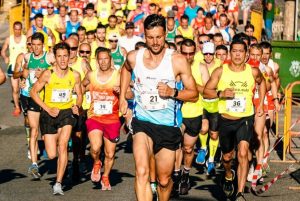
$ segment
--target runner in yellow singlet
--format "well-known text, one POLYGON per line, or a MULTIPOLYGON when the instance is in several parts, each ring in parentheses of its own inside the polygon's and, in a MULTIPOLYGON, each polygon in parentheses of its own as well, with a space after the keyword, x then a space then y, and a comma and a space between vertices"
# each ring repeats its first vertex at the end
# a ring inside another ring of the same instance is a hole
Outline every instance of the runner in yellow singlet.
POLYGON ((94 4, 92 3, 88 3, 85 9, 86 9, 86 16, 82 21, 82 26, 86 28, 86 32, 93 30, 95 30, 98 24, 98 20, 96 16, 95 18, 94 11, 94 4))

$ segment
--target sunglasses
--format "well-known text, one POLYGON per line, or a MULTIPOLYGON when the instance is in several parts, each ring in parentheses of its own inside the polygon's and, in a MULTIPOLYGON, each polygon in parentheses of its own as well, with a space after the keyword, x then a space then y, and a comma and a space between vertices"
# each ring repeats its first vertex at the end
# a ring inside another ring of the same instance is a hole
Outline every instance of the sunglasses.
POLYGON ((113 43, 117 43, 119 41, 117 40, 109 40, 109 42, 113 43))
POLYGON ((54 7, 46 7, 49 9, 54 9, 54 7))
POLYGON ((191 56, 195 55, 195 52, 181 52, 181 54, 185 56, 190 55, 191 56))
POLYGON ((28 46, 31 46, 31 43, 27 43, 28 46))
POLYGON ((70 47, 71 52, 72 51, 75 51, 79 48, 77 47, 70 47))
POLYGON ((213 56, 215 54, 213 53, 206 53, 202 54, 205 56, 209 55, 213 56))
POLYGON ((203 44, 208 42, 210 41, 200 41, 199 44, 203 44))
POLYGON ((82 54, 86 53, 84 54, 90 54, 92 52, 90 51, 80 50, 79 52, 82 54))

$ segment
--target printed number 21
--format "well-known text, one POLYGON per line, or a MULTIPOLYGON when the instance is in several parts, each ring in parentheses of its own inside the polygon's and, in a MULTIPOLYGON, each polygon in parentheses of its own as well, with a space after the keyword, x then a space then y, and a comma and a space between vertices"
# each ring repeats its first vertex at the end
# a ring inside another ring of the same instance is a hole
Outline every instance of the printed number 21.
POLYGON ((153 102, 157 102, 157 96, 150 96, 150 102, 155 103, 153 102))

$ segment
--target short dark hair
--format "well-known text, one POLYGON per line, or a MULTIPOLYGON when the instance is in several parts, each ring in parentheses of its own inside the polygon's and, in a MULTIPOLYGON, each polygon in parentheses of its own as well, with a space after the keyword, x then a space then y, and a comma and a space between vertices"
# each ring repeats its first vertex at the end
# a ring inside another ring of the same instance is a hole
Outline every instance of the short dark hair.
POLYGON ((111 58, 111 50, 107 48, 103 47, 98 47, 95 52, 95 55, 98 60, 98 54, 102 52, 104 52, 108 53, 108 54, 111 58))
POLYGON ((167 43, 169 44, 169 48, 173 47, 176 51, 177 49, 177 45, 176 47, 175 43, 171 42, 167 43))
POLYGON ((180 21, 183 21, 181 20, 185 19, 189 21, 189 17, 185 14, 184 14, 180 17, 180 21))
POLYGON ((196 44, 193 40, 189 39, 184 39, 181 43, 180 47, 180 51, 182 51, 182 47, 185 46, 190 47, 194 47, 196 51, 196 44))
POLYGON ((227 54, 228 52, 228 48, 224 45, 219 45, 216 47, 216 51, 219 50, 225 50, 227 54))
POLYGON ((232 40, 233 41, 241 41, 239 40, 243 41, 246 40, 249 46, 250 44, 250 40, 249 36, 242 32, 241 33, 235 34, 232 40))
POLYGON ((40 18, 44 18, 43 14, 41 13, 37 13, 34 17, 34 19, 40 18))
POLYGON ((68 37, 75 36, 78 38, 79 38, 79 37, 78 33, 72 33, 68 35, 70 36, 68 37))
POLYGON ((96 30, 99 29, 106 29, 106 26, 101 23, 98 23, 96 30))
POLYGON ((13 27, 17 25, 20 25, 22 29, 22 23, 19 21, 15 21, 13 25, 13 27))
POLYGON ((41 32, 37 32, 33 34, 31 39, 32 41, 35 40, 40 40, 43 44, 44 42, 44 36, 41 32))
POLYGON ((91 30, 87 32, 86 33, 87 37, 89 35, 94 35, 95 33, 95 31, 93 30, 91 30))
POLYGON ((245 51, 247 51, 247 44, 242 40, 236 40, 232 41, 232 43, 230 45, 230 52, 233 48, 233 44, 234 45, 238 44, 243 45, 245 51))
POLYGON ((197 14, 199 11, 203 11, 201 12, 205 13, 205 10, 201 7, 199 7, 196 12, 197 14))
POLYGON ((147 46, 145 42, 140 41, 136 43, 135 46, 135 50, 139 50, 138 49, 143 47, 146 48, 147 46))
POLYGON ((157 4, 153 3, 151 3, 150 2, 149 7, 157 7, 157 4))
POLYGON ((77 30, 77 32, 80 31, 85 31, 86 33, 86 28, 82 26, 79 26, 77 30))
POLYGON ((182 39, 183 39, 185 38, 181 35, 175 35, 174 40, 174 41, 179 38, 182 39))
POLYGON ((254 27, 251 23, 247 23, 244 30, 246 31, 246 30, 250 28, 254 31, 254 27))
POLYGON ((56 57, 57 51, 58 49, 67 50, 69 55, 70 53, 70 47, 67 43, 63 42, 59 42, 61 43, 56 44, 53 49, 53 52, 56 57))
POLYGON ((223 38, 223 35, 220 33, 216 33, 215 35, 214 33, 213 39, 215 37, 219 37, 223 38))
POLYGON ((115 18, 117 21, 117 16, 115 15, 110 15, 108 18, 108 20, 112 18, 115 18))
POLYGON ((150 14, 152 15, 147 16, 144 22, 144 29, 147 30, 153 29, 155 27, 162 27, 165 33, 166 29, 166 21, 164 17, 160 15, 154 14, 150 14))
POLYGON ((253 49, 251 48, 262 50, 262 46, 259 44, 252 44, 251 46, 250 44, 250 49, 253 49))
POLYGON ((254 36, 250 36, 249 39, 250 37, 250 41, 258 41, 256 37, 254 36))
POLYGON ((260 44, 263 50, 264 49, 270 49, 270 52, 272 52, 272 46, 269 42, 265 41, 261 42, 260 44))

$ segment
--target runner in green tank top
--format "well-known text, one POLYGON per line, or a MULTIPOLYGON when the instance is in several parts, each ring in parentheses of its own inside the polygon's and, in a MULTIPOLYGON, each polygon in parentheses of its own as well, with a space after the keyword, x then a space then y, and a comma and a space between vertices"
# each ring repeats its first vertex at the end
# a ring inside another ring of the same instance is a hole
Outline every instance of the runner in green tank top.
POLYGON ((118 43, 118 37, 115 35, 113 34, 109 36, 109 42, 111 51, 111 55, 113 59, 115 68, 118 70, 121 68, 125 61, 125 60, 127 53, 125 49, 125 48, 119 46, 118 43))

